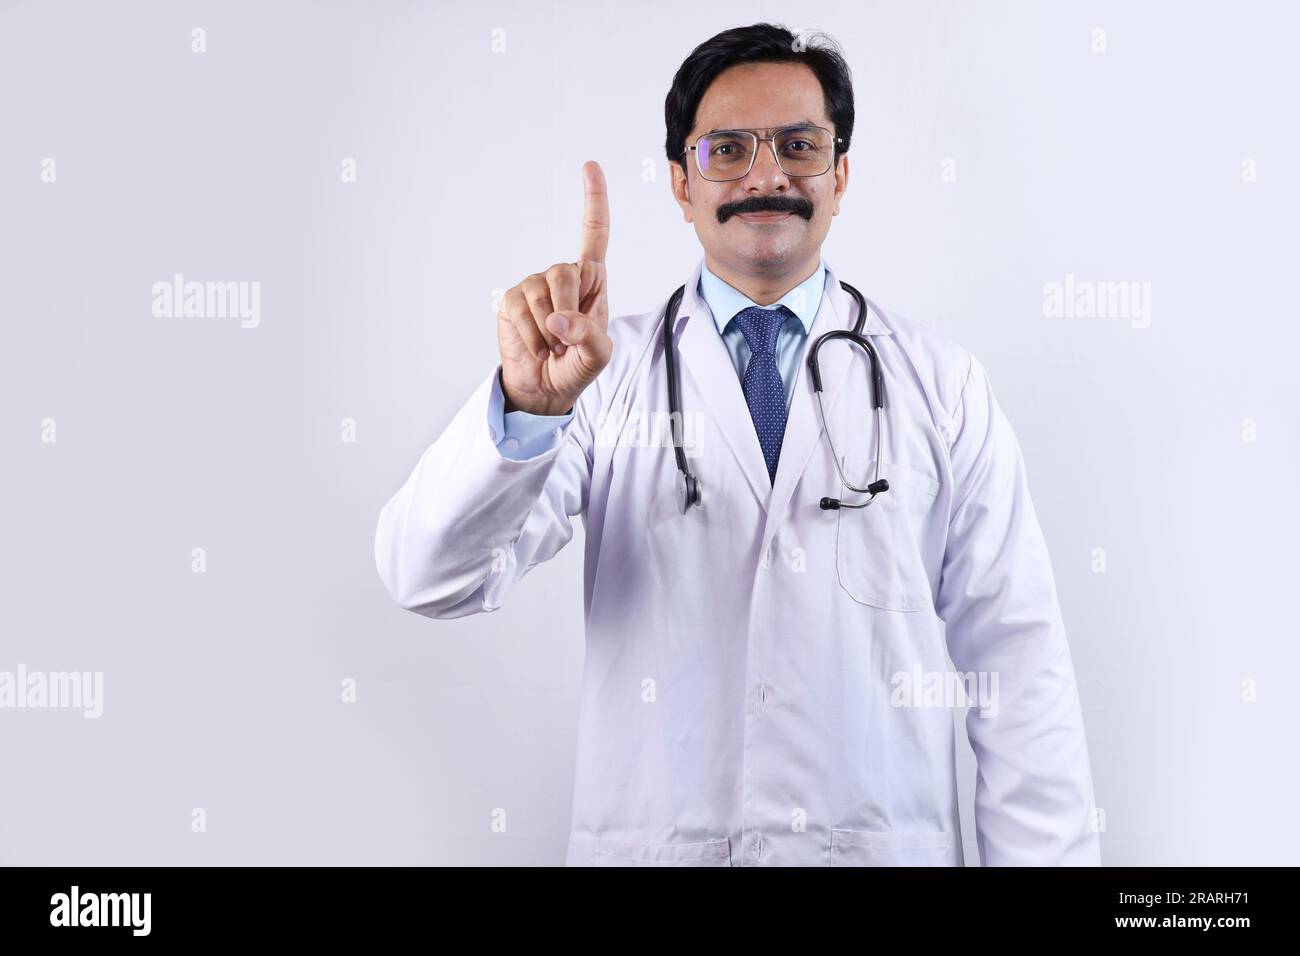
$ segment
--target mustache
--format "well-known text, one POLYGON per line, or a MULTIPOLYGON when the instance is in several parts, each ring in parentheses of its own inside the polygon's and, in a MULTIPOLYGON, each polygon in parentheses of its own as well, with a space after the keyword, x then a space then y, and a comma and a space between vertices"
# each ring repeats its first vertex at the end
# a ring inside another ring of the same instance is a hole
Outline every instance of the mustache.
POLYGON ((719 223, 724 223, 736 214, 771 212, 793 213, 807 220, 811 219, 814 211, 811 203, 802 197, 792 196, 769 196, 765 197, 751 197, 732 203, 727 203, 718 207, 717 216, 719 223))

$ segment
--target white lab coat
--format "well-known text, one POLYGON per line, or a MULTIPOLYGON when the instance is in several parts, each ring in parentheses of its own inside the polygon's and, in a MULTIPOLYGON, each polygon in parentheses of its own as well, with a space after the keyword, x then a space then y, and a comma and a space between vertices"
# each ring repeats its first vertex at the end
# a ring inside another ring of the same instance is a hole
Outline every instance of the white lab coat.
MULTIPOLYGON (((997 681, 996 707, 971 708, 965 722, 978 764, 974 814, 983 865, 1098 865, 1099 845, 1082 715, 1047 549, 1029 497, 1022 455, 980 363, 951 339, 871 306, 866 327, 884 368, 886 407, 881 474, 892 486, 867 509, 820 510, 822 495, 862 501, 838 481, 805 362, 800 363, 774 486, 770 483, 740 382, 697 286, 698 265, 675 315, 681 399, 703 506, 679 513, 674 455, 667 441, 644 441, 643 422, 662 421, 668 408, 660 320, 662 309, 612 319, 613 360, 578 400, 574 416, 551 449, 523 462, 504 458, 487 423, 494 368, 379 513, 375 554, 382 582, 400 606, 437 619, 500 609, 519 579, 570 541, 573 515, 585 521, 586 648, 568 865, 962 865, 955 768, 954 700, 920 694, 954 672, 997 681)), ((862 487, 873 477, 875 434, 865 353, 844 341, 832 341, 820 353, 826 413, 849 480, 862 487)), ((808 341, 832 328, 852 328, 857 306, 828 263, 826 290, 808 341)))

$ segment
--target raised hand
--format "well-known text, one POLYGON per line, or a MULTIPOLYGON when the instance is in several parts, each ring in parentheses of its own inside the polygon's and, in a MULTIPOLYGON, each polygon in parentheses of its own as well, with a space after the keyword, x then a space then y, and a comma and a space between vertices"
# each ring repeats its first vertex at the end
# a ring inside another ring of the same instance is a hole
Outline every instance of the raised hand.
POLYGON ((556 263, 543 272, 531 274, 504 294, 498 316, 498 333, 506 411, 520 410, 543 415, 567 414, 583 391, 607 365, 612 355, 612 342, 608 335, 608 313, 605 257, 610 233, 606 184, 602 169, 594 160, 582 165, 585 197, 579 256, 575 262, 556 263))

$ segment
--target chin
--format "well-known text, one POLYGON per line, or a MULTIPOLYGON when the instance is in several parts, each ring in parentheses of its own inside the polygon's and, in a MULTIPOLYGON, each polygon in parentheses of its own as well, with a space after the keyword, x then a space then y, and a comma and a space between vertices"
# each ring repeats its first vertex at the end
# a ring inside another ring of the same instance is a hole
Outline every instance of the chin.
POLYGON ((802 249, 786 244, 769 244, 765 243, 749 247, 741 257, 746 262, 753 268, 760 269, 779 269, 799 259, 802 253, 802 249))

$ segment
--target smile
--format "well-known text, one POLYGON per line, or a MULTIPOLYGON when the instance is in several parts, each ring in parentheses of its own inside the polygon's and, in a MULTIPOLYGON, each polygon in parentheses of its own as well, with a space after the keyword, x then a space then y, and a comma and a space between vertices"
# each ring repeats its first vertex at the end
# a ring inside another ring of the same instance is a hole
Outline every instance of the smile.
POLYGON ((760 213, 746 213, 736 214, 735 218, 754 223, 768 223, 781 221, 793 215, 791 212, 762 212, 760 213))

